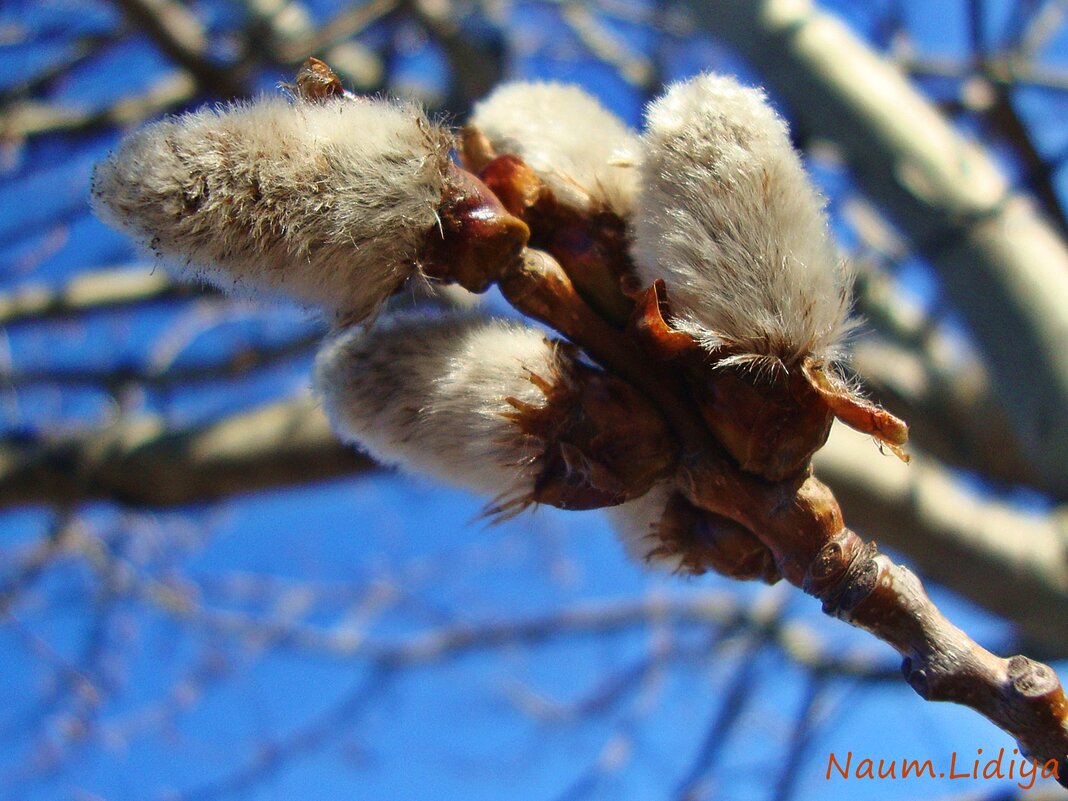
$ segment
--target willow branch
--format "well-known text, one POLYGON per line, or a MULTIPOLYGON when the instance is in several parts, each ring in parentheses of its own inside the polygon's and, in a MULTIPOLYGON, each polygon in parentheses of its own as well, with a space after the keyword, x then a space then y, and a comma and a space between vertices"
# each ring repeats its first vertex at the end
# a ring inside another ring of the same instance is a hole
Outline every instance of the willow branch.
POLYGON ((1041 762, 1056 761, 1061 779, 1068 783, 1068 703, 1056 674, 1047 666, 1018 655, 1006 660, 987 651, 946 619, 932 603, 915 574, 879 553, 874 544, 866 544, 845 525, 841 508, 831 490, 810 473, 773 482, 741 470, 708 433, 682 387, 627 337, 612 336, 612 330, 578 297, 559 264, 545 254, 527 256, 500 277, 501 293, 521 312, 554 327, 611 370, 641 388, 658 407, 684 446, 675 485, 695 507, 739 524, 766 546, 783 578, 822 601, 824 612, 871 632, 902 654, 905 678, 923 699, 961 703, 979 712, 1016 739, 1021 752, 1041 762))
MULTIPOLYGON (((1026 638, 1041 656, 1062 657, 1068 634, 1068 572, 1063 566, 1067 537, 1058 517, 1030 515, 966 492, 931 460, 918 458, 911 469, 879 457, 869 439, 837 429, 816 462, 858 529, 904 554, 928 576, 992 611, 1018 622, 1026 638), (992 585, 991 576, 1012 577, 992 585)), ((315 405, 302 400, 240 414, 211 426, 167 434, 147 424, 143 442, 115 431, 48 441, 0 442, 0 507, 37 503, 81 503, 91 499, 127 500, 138 505, 198 503, 238 493, 362 472, 371 466, 336 441, 315 405), (122 471, 139 469, 147 462, 160 481, 143 481, 122 471), (195 444, 226 439, 228 447, 193 448, 195 444), (289 438, 286 430, 302 431, 300 438, 289 438), (259 420, 275 423, 258 430, 259 420)))
POLYGON ((1043 221, 1026 199, 1009 191, 1006 178, 980 149, 956 132, 891 63, 876 55, 839 21, 802 0, 722 1, 689 4, 701 24, 736 47, 787 102, 809 132, 834 141, 845 154, 861 186, 885 208, 909 238, 939 270, 951 301, 965 314, 996 377, 996 386, 1026 454, 1063 494, 1068 490, 1068 463, 1062 457, 1068 449, 1068 362, 1061 357, 1068 332, 1068 249, 1052 227, 1043 221))
POLYGON ((872 544, 865 544, 844 525, 841 511, 830 489, 812 475, 791 486, 790 482, 768 483, 745 474, 707 454, 684 467, 679 486, 696 506, 741 522, 772 550, 785 578, 822 601, 824 612, 867 630, 897 650, 903 656, 902 671, 911 687, 925 700, 958 702, 979 712, 1016 739, 1022 753, 1042 763, 1056 761, 1062 783, 1068 775, 1068 701, 1052 668, 1019 655, 1004 660, 983 648, 945 618, 929 598, 917 577, 904 567, 893 563, 872 544))
POLYGON ((368 471, 374 464, 336 440, 322 414, 310 399, 266 406, 213 423, 184 430, 168 431, 159 419, 121 420, 107 430, 58 438, 33 437, 0 441, 0 508, 29 504, 57 504, 70 506, 101 498, 135 506, 168 506, 201 503, 232 495, 368 471))
POLYGON ((1068 531, 1061 514, 1043 515, 1022 513, 1011 506, 972 494, 935 461, 917 454, 908 466, 877 456, 869 439, 837 426, 826 446, 816 455, 816 468, 833 488, 846 514, 859 531, 906 555, 924 574, 982 606, 1019 624, 1025 639, 1044 656, 1064 658, 1068 641, 1068 531))

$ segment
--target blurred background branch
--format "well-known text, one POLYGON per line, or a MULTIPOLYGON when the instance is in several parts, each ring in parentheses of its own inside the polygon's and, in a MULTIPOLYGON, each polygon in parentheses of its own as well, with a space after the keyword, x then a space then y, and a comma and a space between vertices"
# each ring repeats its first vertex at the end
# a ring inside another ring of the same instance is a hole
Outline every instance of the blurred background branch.
MULTIPOLYGON (((686 671, 686 703, 714 676, 721 698, 700 708, 658 785, 662 796, 707 798, 736 757, 732 749, 762 705, 769 653, 793 670, 795 694, 777 704, 779 750, 764 797, 816 797, 802 775, 845 687, 879 687, 895 675, 879 657, 829 643, 780 597, 735 587, 658 585, 631 598, 592 605, 566 588, 581 563, 594 576, 610 569, 587 529, 604 530, 603 520, 579 515, 570 558, 558 557, 543 516, 489 533, 469 530, 479 505, 469 501, 448 555, 360 572, 369 554, 394 547, 388 502, 372 495, 373 521, 347 510, 347 499, 396 480, 335 440, 306 390, 309 365, 325 326, 298 309, 249 307, 173 280, 87 217, 88 170, 122 132, 157 115, 274 90, 308 54, 323 57, 354 91, 410 94, 459 123, 488 88, 509 77, 573 78, 587 83, 632 124, 663 83, 704 68, 740 71, 780 102, 829 197, 837 231, 856 266, 856 308, 868 321, 854 343, 852 366, 876 399, 912 424, 914 463, 906 468, 880 456, 871 443, 837 430, 816 462, 858 531, 899 552, 928 577, 1007 621, 1020 648, 1039 658, 1068 657, 1068 554, 1062 505, 1068 494, 1068 263, 1062 170, 1068 138, 1035 122, 1037 105, 1064 108, 1068 74, 1047 52, 1064 53, 1064 3, 1021 2, 1001 14, 974 0, 952 4, 964 44, 931 49, 915 3, 835 3, 851 27, 805 0, 555 3, 377 0, 349 5, 256 0, 233 3, 114 0, 74 18, 67 4, 42 16, 3 13, 0 33, 12 70, 0 86, 0 252, 4 253, 0 304, 0 496, 5 532, 0 589, 4 646, 49 677, 18 714, 0 721, 0 786, 5 797, 29 797, 91 750, 169 729, 234 676, 286 653, 340 662, 349 688, 283 734, 242 733, 253 746, 190 783, 205 798, 254 792, 320 750, 359 718, 372 727, 376 706, 410 675, 449 670, 474 650, 496 654, 508 675, 507 708, 537 728, 594 726, 562 798, 593 797, 627 771, 672 677, 686 671), (152 698, 121 706, 130 610, 147 630, 158 625, 194 653, 152 698), (536 665, 552 664, 558 650, 634 634, 574 697, 550 697, 516 665, 516 654, 537 651, 536 665), (270 568, 198 573, 194 566, 252 492, 256 536, 233 564, 260 553, 284 552, 270 568), (274 572, 307 565, 270 535, 275 527, 304 549, 335 506, 343 534, 323 548, 323 569, 337 580, 282 581, 274 572), (510 542, 539 543, 523 567, 545 579, 522 603, 493 589, 510 542), (54 629, 71 608, 82 611, 77 647, 61 647, 54 629), (467 588, 451 603, 426 600, 450 581, 467 588), (474 587, 486 587, 488 614, 468 616, 474 587), (328 479, 342 479, 325 502, 304 500, 328 479), (277 499, 290 486, 295 518, 286 518, 277 499)), ((420 511, 419 537, 448 529, 430 508, 420 511)), ((588 580, 590 594, 605 593, 606 580, 588 580)), ((374 748, 355 743, 356 763, 374 748)))

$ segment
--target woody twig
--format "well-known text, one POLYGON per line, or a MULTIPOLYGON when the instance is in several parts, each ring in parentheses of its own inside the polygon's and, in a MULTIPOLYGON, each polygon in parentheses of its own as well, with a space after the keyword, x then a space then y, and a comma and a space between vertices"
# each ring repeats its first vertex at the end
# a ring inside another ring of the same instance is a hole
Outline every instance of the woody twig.
POLYGON ((225 289, 234 281, 284 292, 333 311, 338 334, 320 351, 315 378, 335 429, 374 455, 492 496, 491 513, 510 516, 537 502, 574 510, 622 505, 650 523, 639 527, 630 548, 647 561, 685 572, 787 581, 822 601, 824 612, 870 631, 902 654, 905 678, 922 697, 970 705, 1016 738, 1023 752, 1068 783, 1068 702, 1052 669, 1021 656, 1003 660, 980 647, 939 613, 914 575, 848 529, 834 494, 812 474, 811 460, 837 418, 906 462, 907 425, 862 396, 835 368, 841 337, 849 329, 847 279, 829 237, 822 206, 780 121, 759 92, 711 74, 674 87, 650 107, 641 139, 575 87, 523 84, 502 87, 477 106, 461 146, 462 169, 448 157, 453 135, 411 105, 352 97, 322 62, 308 62, 288 104, 274 101, 142 130, 100 168, 96 181, 98 210, 166 256, 179 257, 225 289), (468 314, 376 318, 389 295, 413 279, 453 283, 478 293, 495 284, 520 314, 546 324, 570 343, 549 339, 535 327, 468 314), (262 169, 245 162, 262 151, 264 120, 306 148, 262 169), (576 138, 568 121, 579 117, 591 128, 576 138), (246 170, 219 170, 218 163, 245 164, 246 170), (315 197, 295 188, 316 185, 315 197))
MULTIPOLYGON (((902 672, 907 682, 925 700, 955 702, 975 709, 1016 739, 1022 751, 1063 783, 1068 779, 1068 701, 1052 668, 1023 656, 999 657, 978 645, 939 611, 909 568, 898 565, 847 528, 833 492, 813 475, 807 459, 793 475, 772 481, 741 469, 699 417, 700 400, 685 393, 694 382, 680 381, 673 368, 690 348, 681 334, 668 330, 659 314, 660 306, 647 307, 662 289, 653 289, 638 298, 646 301, 646 314, 622 333, 578 294, 565 267, 543 251, 528 251, 504 270, 499 282, 506 298, 520 311, 547 324, 584 349, 605 368, 630 381, 648 395, 683 444, 684 455, 674 474, 679 491, 693 506, 737 524, 736 540, 757 539, 770 553, 778 570, 755 574, 767 580, 780 576, 822 601, 824 612, 873 633, 903 655, 902 672)), ((532 236, 553 241, 552 215, 528 213, 532 207, 553 205, 546 187, 529 188, 536 181, 515 156, 485 164, 485 143, 471 130, 466 137, 482 153, 468 159, 476 166, 480 160, 491 184, 499 184, 503 198, 538 197, 524 208, 504 201, 531 223, 532 236), (512 184, 500 174, 507 169, 514 173, 512 184), (522 191, 515 190, 515 181, 526 185, 522 191)), ((589 223, 580 256, 563 261, 574 269, 588 269, 589 243, 605 225, 603 220, 589 223)), ((731 568, 693 551, 685 556, 689 565, 732 575, 731 568)), ((623 265, 597 264, 594 273, 629 275, 623 265)), ((887 414, 870 409, 883 425, 900 430, 887 414)), ((603 303, 604 308, 619 307, 622 291, 619 298, 603 303)))

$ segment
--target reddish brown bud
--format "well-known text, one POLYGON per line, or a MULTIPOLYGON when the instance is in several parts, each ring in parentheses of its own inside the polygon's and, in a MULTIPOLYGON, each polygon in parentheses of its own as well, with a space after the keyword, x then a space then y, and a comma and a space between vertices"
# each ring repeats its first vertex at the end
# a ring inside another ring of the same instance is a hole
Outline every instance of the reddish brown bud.
POLYGON ((546 443, 543 468, 536 481, 530 501, 567 509, 589 509, 616 505, 645 493, 653 483, 671 470, 677 457, 677 445, 662 417, 644 396, 623 380, 577 361, 572 357, 565 372, 552 385, 535 376, 530 379, 538 384, 546 395, 546 404, 537 407, 509 398, 516 411, 509 415, 522 432, 546 443))
POLYGON ((480 173, 486 165, 496 157, 496 153, 488 137, 472 125, 465 125, 460 132, 460 141, 459 156, 464 168, 475 174, 480 173))
POLYGON ((322 102, 328 99, 344 96, 345 91, 340 80, 334 71, 324 62, 314 57, 309 57, 301 66, 295 78, 295 87, 291 87, 300 99, 311 102, 322 102))
POLYGON ((518 258, 529 237, 529 229, 523 221, 510 214, 480 179, 455 165, 450 165, 450 175, 439 211, 439 226, 428 233, 428 242, 420 263, 425 274, 448 283, 455 283, 472 292, 483 292, 518 258))
POLYGON ((521 159, 513 155, 504 155, 494 159, 484 166, 480 172, 480 177, 511 213, 522 218, 539 200, 547 189, 533 171, 521 159))
POLYGON ((672 328, 666 321, 667 307, 666 292, 663 280, 657 280, 653 285, 636 293, 634 310, 629 323, 630 329, 647 350, 661 360, 672 360, 684 355, 694 356, 703 353, 701 347, 690 335, 672 328))
POLYGON ((506 154, 495 158, 483 166, 480 176, 511 213, 523 219, 531 227, 531 246, 548 251, 559 261, 583 299, 608 319, 622 327, 631 313, 632 303, 621 289, 622 280, 633 275, 625 223, 621 217, 609 210, 583 210, 561 202, 545 182, 518 155, 506 154))
POLYGON ((770 584, 781 580, 781 575, 770 550, 743 526, 725 517, 696 508, 680 494, 674 493, 669 499, 658 522, 653 527, 647 538, 649 549, 645 558, 650 561, 676 565, 679 572, 697 575, 713 571, 725 576, 742 580, 758 579, 770 584))
POLYGON ((903 461, 908 462, 910 456, 902 449, 908 440, 908 427, 906 423, 887 411, 859 396, 820 365, 810 359, 804 359, 801 368, 808 381, 834 415, 845 424, 856 430, 873 436, 903 461))
POLYGON ((800 371, 790 370, 759 371, 750 367, 732 365, 705 371, 704 378, 695 380, 699 390, 698 400, 705 422, 743 469, 771 480, 781 480, 800 473, 808 464, 812 456, 826 441, 833 418, 831 412, 800 371))

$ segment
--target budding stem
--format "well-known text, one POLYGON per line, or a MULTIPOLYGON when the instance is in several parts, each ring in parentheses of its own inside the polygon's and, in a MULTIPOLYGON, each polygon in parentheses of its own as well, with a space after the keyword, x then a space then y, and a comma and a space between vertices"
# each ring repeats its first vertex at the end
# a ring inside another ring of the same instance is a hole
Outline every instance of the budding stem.
POLYGON ((529 249, 498 278, 498 285, 503 295, 517 310, 550 326, 576 344, 604 366, 631 383, 657 404, 687 451, 713 446, 708 433, 700 422, 699 413, 683 396, 675 378, 663 366, 641 356, 636 350, 635 343, 594 311, 578 293, 568 275, 553 257, 541 251, 529 249))
MULTIPOLYGON (((1005 660, 980 647, 939 612, 909 569, 891 562, 845 526, 840 507, 832 491, 806 469, 787 479, 772 481, 742 470, 709 432, 683 382, 667 367, 678 343, 667 339, 659 361, 636 325, 622 332, 583 301, 561 265, 548 254, 528 249, 497 278, 502 293, 516 309, 553 327, 614 373, 635 385, 655 403, 683 445, 677 477, 678 488, 693 505, 720 517, 740 535, 751 534, 769 549, 783 578, 823 601, 823 611, 873 633, 903 655, 903 671, 910 685, 925 699, 954 701, 975 709, 1017 739, 1023 753, 1041 761, 1056 759, 1062 764, 1061 782, 1068 780, 1068 702, 1053 670, 1020 656, 1005 660)), ((732 574, 716 559, 708 558, 702 567, 732 574)))

